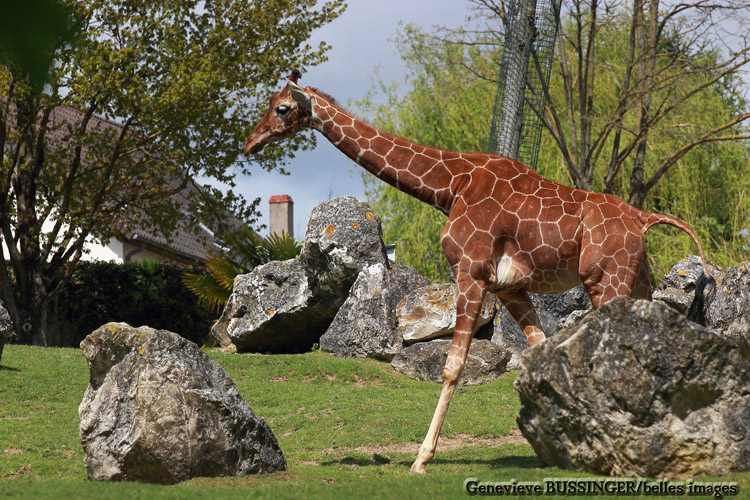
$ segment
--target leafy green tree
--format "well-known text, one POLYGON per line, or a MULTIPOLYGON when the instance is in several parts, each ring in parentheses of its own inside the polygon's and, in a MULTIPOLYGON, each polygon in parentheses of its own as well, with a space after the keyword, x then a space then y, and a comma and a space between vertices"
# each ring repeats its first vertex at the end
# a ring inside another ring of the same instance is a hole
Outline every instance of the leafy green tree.
MULTIPOLYGON (((672 18, 665 20, 658 55, 650 70, 628 83, 622 80, 629 71, 635 74, 641 59, 632 60, 633 14, 613 5, 594 28, 591 55, 585 53, 588 25, 582 21, 592 8, 579 1, 580 11, 572 10, 563 20, 559 52, 549 91, 552 104, 545 116, 548 127, 542 139, 538 172, 558 182, 616 194, 649 210, 667 212, 685 219, 695 228, 717 262, 725 265, 745 256, 746 243, 736 235, 747 223, 750 207, 747 198, 748 127, 742 124, 750 115, 737 75, 725 69, 744 67, 747 57, 728 60, 707 42, 693 44, 686 26, 671 26, 672 18), (654 104, 646 121, 641 101, 634 97, 648 91, 654 104), (581 111, 580 91, 585 97, 581 111)), ((386 105, 371 107, 377 125, 409 139, 451 150, 485 150, 488 138, 502 38, 503 2, 475 0, 479 14, 488 23, 487 31, 441 30, 429 33, 415 26, 404 26, 399 45, 401 56, 412 69, 408 92, 404 93, 396 86, 382 87, 389 100, 386 105)), ((384 214, 384 232, 396 241, 399 258, 423 271, 424 244, 432 245, 427 254, 438 252, 440 229, 446 218, 431 208, 411 201, 391 188, 370 183, 370 202, 384 214), (402 222, 430 217, 431 224, 411 224, 402 222)), ((660 275, 680 257, 695 250, 690 240, 675 232, 673 238, 648 238, 654 273, 660 275)))
MULTIPOLYGON (((26 72, 5 59, 0 67, 0 233, 6 259, 0 260, 0 297, 8 310, 22 342, 46 345, 48 307, 64 281, 69 279, 82 254, 85 240, 108 241, 127 223, 168 237, 180 223, 191 229, 200 219, 222 234, 228 210, 254 225, 258 200, 248 203, 239 194, 206 185, 197 189, 192 178, 234 187, 234 176, 248 174, 250 165, 238 159, 244 137, 263 109, 270 90, 290 69, 308 67, 325 60, 326 45, 311 46, 307 41, 312 31, 336 18, 344 8, 343 0, 268 0, 263 2, 231 0, 93 0, 84 2, 65 0, 78 30, 77 40, 58 49, 43 93, 36 92, 28 83, 26 72), (119 122, 117 127, 97 117, 119 122)), ((310 141, 308 135, 286 144, 284 148, 271 148, 255 161, 261 168, 272 169, 310 141)))

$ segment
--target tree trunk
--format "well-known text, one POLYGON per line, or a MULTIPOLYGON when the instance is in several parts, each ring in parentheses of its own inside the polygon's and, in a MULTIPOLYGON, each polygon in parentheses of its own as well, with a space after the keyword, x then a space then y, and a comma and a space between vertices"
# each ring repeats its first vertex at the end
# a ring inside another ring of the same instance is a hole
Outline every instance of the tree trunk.
POLYGON ((630 183, 629 203, 637 208, 641 209, 648 190, 644 180, 644 174, 649 135, 651 126, 651 107, 656 51, 656 29, 654 25, 658 18, 658 0, 650 0, 648 24, 645 15, 645 0, 635 0, 634 5, 636 47, 639 55, 637 65, 637 74, 640 97, 637 109, 636 133, 639 137, 636 147, 630 183))
POLYGON ((47 323, 49 307, 49 297, 40 278, 33 273, 29 278, 29 288, 20 307, 18 312, 19 324, 15 325, 18 336, 21 343, 45 347, 51 344, 48 341, 49 335, 47 323))

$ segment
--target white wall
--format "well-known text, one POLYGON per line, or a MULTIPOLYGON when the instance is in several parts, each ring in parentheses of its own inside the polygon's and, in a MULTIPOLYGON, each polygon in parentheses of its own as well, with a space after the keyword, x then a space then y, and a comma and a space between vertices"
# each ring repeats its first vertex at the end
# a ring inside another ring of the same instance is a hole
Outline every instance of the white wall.
MULTIPOLYGON (((84 245, 84 253, 81 260, 88 261, 113 261, 117 263, 124 263, 124 252, 123 243, 115 238, 110 239, 108 243, 104 245, 95 242, 93 238, 89 236, 84 245)), ((3 258, 9 260, 9 253, 4 241, 0 237, 0 244, 2 247, 3 258)), ((50 220, 43 222, 42 231, 52 231, 53 224, 50 220)), ((68 228, 63 228, 63 232, 68 228)))
POLYGON ((124 263, 124 253, 123 242, 114 238, 110 239, 106 246, 98 243, 94 242, 92 238, 87 238, 87 239, 84 245, 84 251, 81 260, 86 261, 101 261, 105 262, 112 261, 120 264, 124 263))

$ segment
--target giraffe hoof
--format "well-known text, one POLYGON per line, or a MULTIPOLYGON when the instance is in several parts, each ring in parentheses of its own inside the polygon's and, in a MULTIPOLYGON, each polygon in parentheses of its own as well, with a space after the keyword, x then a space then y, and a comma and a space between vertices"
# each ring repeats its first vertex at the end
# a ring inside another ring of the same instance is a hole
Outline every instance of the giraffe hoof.
POLYGON ((409 472, 411 473, 409 474, 424 474, 425 472, 425 465, 421 463, 415 462, 411 467, 409 472))

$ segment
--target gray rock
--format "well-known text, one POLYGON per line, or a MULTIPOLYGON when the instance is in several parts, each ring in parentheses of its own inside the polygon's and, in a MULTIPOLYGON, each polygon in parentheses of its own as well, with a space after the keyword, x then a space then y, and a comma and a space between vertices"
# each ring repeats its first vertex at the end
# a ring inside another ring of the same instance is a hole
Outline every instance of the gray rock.
POLYGON ((10 317, 8 312, 0 302, 0 360, 2 359, 2 355, 5 344, 9 343, 14 333, 13 324, 10 317))
POLYGON ((86 455, 85 462, 90 480, 129 480, 168 484, 202 476, 240 476, 286 469, 286 461, 271 430, 260 417, 256 416, 241 397, 227 373, 195 344, 174 333, 145 327, 133 328, 123 323, 110 323, 99 328, 80 343, 89 363, 90 382, 79 408, 80 435, 86 455))
MULTIPOLYGON (((228 334, 227 330, 233 314, 231 307, 227 307, 229 304, 227 304, 220 318, 212 326, 209 333, 210 340, 218 346, 223 352, 236 352, 236 348, 228 334)), ((231 295, 228 303, 232 300, 231 295)))
POLYGON ((713 301, 709 305, 707 313, 707 325, 711 328, 733 340, 746 357, 750 358, 750 260, 735 266, 730 267, 726 272, 721 283, 717 288, 713 301))
MULTIPOLYGON (((405 348, 392 359, 391 365, 396 371, 416 379, 442 383, 442 371, 446 361, 451 341, 444 339, 439 339, 423 342, 419 342, 405 348)), ((474 339, 470 347, 462 375, 459 381, 459 385, 475 385, 489 382, 504 373, 509 357, 508 352, 490 341, 474 339)))
POLYGON ((368 267, 360 272, 346 300, 339 310, 325 334, 320 337, 320 348, 339 357, 369 357, 390 361, 394 355, 401 351, 403 343, 396 326, 396 307, 404 296, 415 289, 431 283, 412 268, 391 262, 390 269, 379 263, 368 267))
POLYGON ((579 325, 562 330, 542 344, 526 350, 521 359, 522 366, 515 383, 522 404, 517 420, 522 433, 544 464, 611 476, 685 478, 703 474, 718 475, 750 469, 750 387, 747 376, 750 364, 734 343, 708 329, 687 320, 684 315, 661 302, 616 298, 590 314, 579 325))
MULTIPOLYGON (((452 335, 455 329, 456 315, 456 294, 457 286, 453 283, 442 283, 430 285, 417 289, 406 296, 397 307, 398 329, 403 340, 408 344, 446 336, 452 335)), ((491 294, 487 294, 478 320, 477 329, 491 321, 495 312, 495 297, 491 294)))
POLYGON ((284 262, 276 261, 260 266, 247 275, 238 276, 235 281, 232 295, 215 329, 214 337, 221 339, 224 331, 239 352, 306 352, 317 342, 330 325, 361 270, 370 265, 387 263, 380 222, 367 205, 350 196, 345 196, 320 203, 313 211, 309 220, 305 242, 300 257, 284 262))
MULTIPOLYGON (((668 304, 684 314, 686 314, 693 299, 696 280, 703 272, 702 261, 700 257, 696 255, 689 255, 681 260, 673 266, 671 270, 660 282, 656 287, 652 295, 654 300, 659 300, 668 304)), ((716 280, 718 285, 721 283, 725 274, 723 270, 714 264, 709 262, 709 270, 711 274, 716 280)))
POLYGON ((309 350, 329 325, 343 300, 332 299, 329 293, 314 293, 309 272, 298 258, 285 261, 274 261, 255 268, 251 273, 235 277, 233 292, 217 325, 225 323, 228 337, 240 352, 304 352, 309 350))
MULTIPOLYGON (((547 295, 528 293, 534 306, 543 329, 547 337, 553 336, 560 328, 560 323, 574 313, 578 316, 584 313, 575 313, 579 311, 588 311, 592 309, 591 302, 582 284, 565 292, 547 295)), ((520 357, 522 353, 529 345, 521 329, 503 305, 499 304, 498 312, 494 320, 495 327, 491 340, 511 352, 511 359, 507 368, 514 370, 519 368, 520 357)))
MULTIPOLYGON (((736 342, 743 353, 750 356, 750 269, 750 261, 731 267, 724 271, 713 263, 709 263, 709 270, 717 282, 716 292, 708 307, 706 314, 706 326, 736 342)), ((659 284, 652 295, 654 299, 663 301, 680 311, 686 313, 693 299, 696 280, 703 271, 700 257, 691 255, 678 262, 659 284)))
POLYGON ((382 230, 379 218, 375 216, 368 204, 360 201, 350 195, 321 202, 314 208, 308 221, 304 245, 299 258, 314 278, 311 283, 314 287, 329 291, 334 296, 341 297, 341 303, 345 299, 351 286, 356 279, 359 272, 366 267, 378 263, 388 265, 385 246, 382 240, 382 230))

